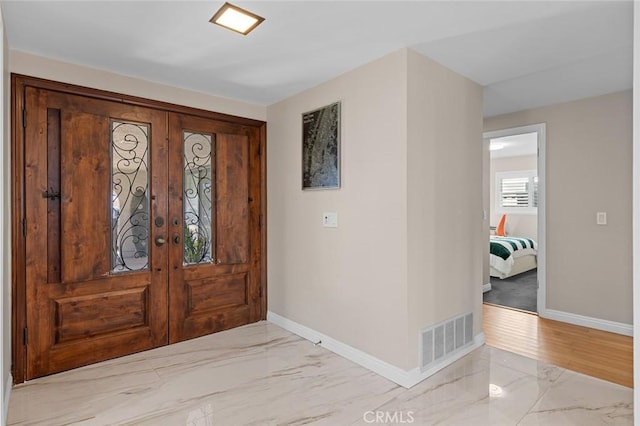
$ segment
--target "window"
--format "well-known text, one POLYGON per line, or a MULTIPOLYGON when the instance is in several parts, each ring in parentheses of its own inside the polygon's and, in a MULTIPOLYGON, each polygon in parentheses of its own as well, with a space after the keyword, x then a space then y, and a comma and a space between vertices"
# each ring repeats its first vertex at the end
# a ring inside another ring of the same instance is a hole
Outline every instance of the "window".
POLYGON ((496 183, 495 200, 496 213, 512 213, 533 214, 537 214, 538 198, 538 182, 537 171, 532 170, 528 171, 506 172, 497 172, 495 176, 496 183))

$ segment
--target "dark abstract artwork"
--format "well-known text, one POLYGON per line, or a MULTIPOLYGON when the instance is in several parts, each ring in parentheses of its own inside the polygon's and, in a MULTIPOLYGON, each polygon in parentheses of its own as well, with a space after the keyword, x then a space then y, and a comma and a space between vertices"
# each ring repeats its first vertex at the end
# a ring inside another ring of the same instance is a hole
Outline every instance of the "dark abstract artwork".
POLYGON ((302 162, 303 189, 313 189, 340 188, 340 103, 339 102, 302 114, 303 141, 302 162))

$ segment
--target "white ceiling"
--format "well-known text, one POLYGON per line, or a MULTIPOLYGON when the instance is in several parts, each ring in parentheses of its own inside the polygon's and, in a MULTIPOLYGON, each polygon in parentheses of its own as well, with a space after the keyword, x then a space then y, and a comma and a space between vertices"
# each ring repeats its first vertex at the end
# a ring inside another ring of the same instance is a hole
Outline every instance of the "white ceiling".
POLYGON ((246 37, 208 23, 209 19, 221 5, 222 1, 23 1, 1 1, 10 48, 193 90, 263 105, 269 105, 403 47, 412 48, 485 86, 484 111, 488 116, 632 88, 633 5, 631 1, 407 1, 238 1, 234 3, 266 18, 265 22, 246 37))
POLYGON ((531 133, 527 133, 490 139, 490 146, 494 147, 496 145, 502 146, 500 149, 490 150, 490 159, 522 156, 535 155, 537 154, 537 132, 533 132, 531 133))

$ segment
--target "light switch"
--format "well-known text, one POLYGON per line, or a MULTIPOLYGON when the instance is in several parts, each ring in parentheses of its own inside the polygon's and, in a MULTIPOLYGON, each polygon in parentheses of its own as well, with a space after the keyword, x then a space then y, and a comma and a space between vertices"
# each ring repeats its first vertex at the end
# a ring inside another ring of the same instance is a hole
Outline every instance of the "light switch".
POLYGON ((337 228, 338 226, 338 214, 335 212, 325 212, 327 213, 323 213, 323 226, 326 227, 330 227, 337 228))
POLYGON ((605 212, 597 212, 597 224, 600 225, 606 225, 607 223, 607 213, 605 212))

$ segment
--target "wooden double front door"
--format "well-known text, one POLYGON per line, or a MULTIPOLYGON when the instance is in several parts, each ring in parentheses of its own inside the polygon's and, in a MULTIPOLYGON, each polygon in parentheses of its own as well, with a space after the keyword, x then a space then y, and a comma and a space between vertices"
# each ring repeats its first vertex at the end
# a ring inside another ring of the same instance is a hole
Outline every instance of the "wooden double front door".
POLYGON ((21 94, 24 98, 24 231, 25 336, 25 380, 257 321, 263 317, 261 272, 262 248, 261 214, 262 210, 261 127, 189 114, 25 85, 21 94))

